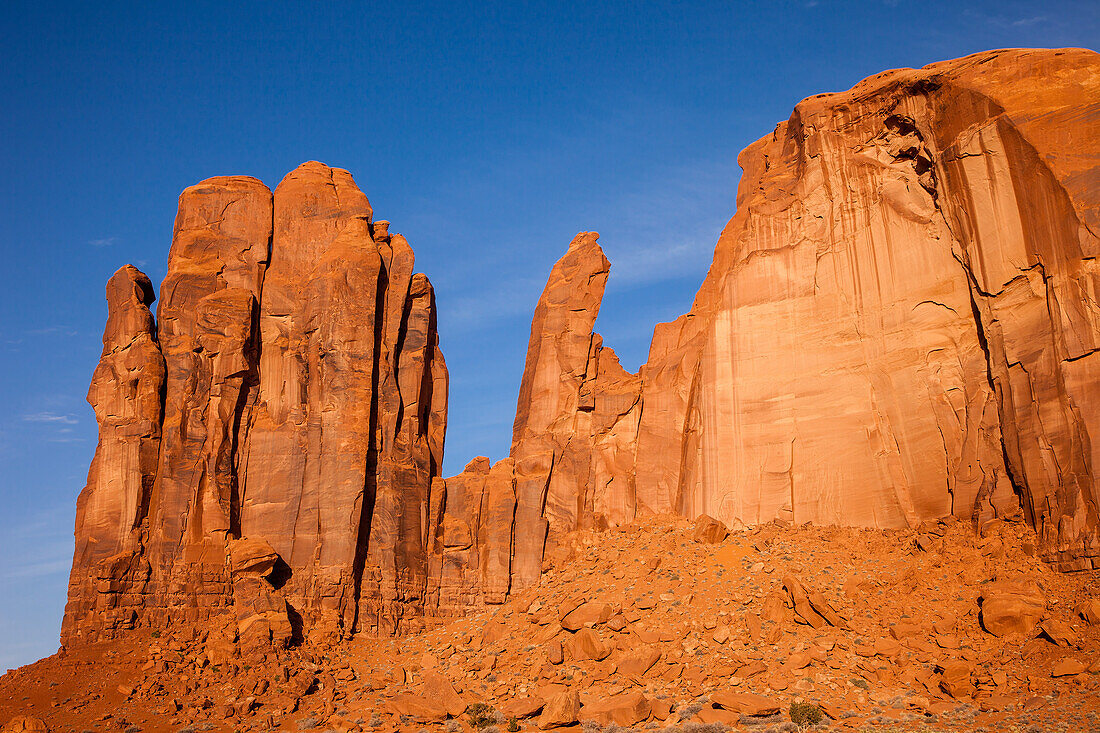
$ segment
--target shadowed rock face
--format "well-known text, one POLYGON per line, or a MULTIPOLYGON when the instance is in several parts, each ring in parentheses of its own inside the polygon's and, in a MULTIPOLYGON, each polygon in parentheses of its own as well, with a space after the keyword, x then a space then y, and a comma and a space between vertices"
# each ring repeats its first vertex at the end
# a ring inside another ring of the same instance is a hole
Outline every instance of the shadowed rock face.
POLYGON ((402 632, 470 607, 498 603, 539 581, 544 554, 577 529, 615 526, 648 512, 710 517, 730 526, 780 520, 881 528, 911 527, 949 515, 975 522, 1021 515, 1037 531, 1042 557, 1063 571, 1100 567, 1100 492, 1094 474, 1100 443, 1100 277, 1095 264, 1100 242, 1100 56, 1090 51, 988 52, 919 69, 884 72, 845 92, 805 99, 775 131, 743 151, 736 212, 718 240, 714 261, 689 314, 655 328, 648 362, 631 375, 593 330, 610 268, 594 233, 580 233, 554 267, 535 311, 508 459, 476 458, 456 477, 441 478, 448 375, 438 345, 434 293, 403 237, 390 233, 346 171, 306 162, 271 192, 254 178, 213 178, 183 192, 156 324, 151 283, 131 266, 110 279, 103 354, 88 394, 100 424, 100 442, 78 505, 75 555, 63 635, 67 643, 109 636, 126 626, 221 619, 240 643, 282 643, 301 633, 402 632))
POLYGON ((423 613, 427 557, 420 517, 426 517, 430 485, 439 472, 445 429, 447 378, 436 335, 434 295, 426 277, 413 274, 413 251, 400 235, 389 235, 387 222, 373 222, 370 204, 347 172, 308 162, 289 174, 273 194, 259 181, 244 177, 212 178, 183 192, 158 315, 159 334, 147 306, 154 299, 149 279, 130 266, 119 271, 108 285, 109 317, 103 355, 88 396, 100 421, 100 443, 79 508, 76 555, 63 637, 73 641, 94 638, 137 623, 193 622, 216 616, 237 621, 241 638, 286 641, 293 629, 346 635, 357 628, 396 630, 403 620, 423 613))

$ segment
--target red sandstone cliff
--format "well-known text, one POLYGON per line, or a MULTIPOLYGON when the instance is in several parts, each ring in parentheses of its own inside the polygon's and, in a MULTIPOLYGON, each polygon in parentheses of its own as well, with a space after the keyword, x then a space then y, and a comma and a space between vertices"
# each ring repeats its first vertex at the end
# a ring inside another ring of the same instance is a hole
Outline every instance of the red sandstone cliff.
POLYGON ((237 628, 226 633, 285 641, 297 624, 337 634, 378 627, 389 630, 422 611, 426 558, 424 522, 432 480, 440 471, 445 428, 447 376, 436 334, 434 296, 426 277, 413 274, 413 251, 400 235, 389 235, 387 222, 373 222, 370 204, 347 172, 308 162, 289 174, 272 194, 260 181, 246 177, 212 178, 183 192, 156 325, 147 306, 154 298, 149 280, 130 266, 119 270, 108 285, 109 315, 102 356, 89 395, 100 423, 100 443, 78 507, 76 552, 63 631, 65 640, 89 639, 132 625, 235 617, 237 628))
MULTIPOLYGON (((950 515, 975 521, 1022 514, 1039 534, 1042 557, 1065 571, 1100 566, 1100 491, 1092 469, 1100 420, 1091 404, 1100 373, 1095 258, 1100 239, 1100 56, 1090 51, 994 51, 915 70, 886 71, 843 93, 817 95, 798 104, 791 118, 743 152, 736 213, 720 236, 712 266, 689 314, 655 329, 649 360, 635 377, 619 370, 610 451, 593 396, 606 391, 596 355, 603 342, 591 332, 609 268, 592 234, 580 234, 554 270, 536 312, 518 409, 512 453, 526 505, 545 508, 529 517, 517 509, 516 526, 532 544, 587 524, 630 520, 636 511, 711 515, 732 526, 779 520, 885 528, 906 527, 950 515), (598 454, 608 470, 598 476, 591 459, 598 454)), ((514 567, 523 567, 542 553, 517 545, 514 567)))
POLYGON ((414 630, 424 617, 458 613, 538 583, 545 551, 577 529, 621 525, 641 513, 709 514, 732 526, 779 520, 885 528, 910 527, 951 515, 978 523, 993 517, 1021 516, 1038 532, 1042 557, 1064 571, 1100 566, 1100 492, 1092 468, 1099 442, 1100 300, 1095 262, 1100 239, 1100 56, 1090 51, 993 51, 920 69, 884 72, 847 91, 801 101, 788 121, 744 151, 736 212, 718 241, 712 266, 689 314, 656 328, 648 361, 636 375, 627 373, 593 330, 610 267, 593 233, 580 233, 554 268, 535 310, 509 458, 473 460, 458 477, 441 478, 448 378, 436 335, 434 294, 426 276, 413 274, 412 248, 379 220, 347 172, 308 162, 288 175, 273 193, 251 177, 213 178, 183 192, 156 324, 151 283, 131 266, 110 280, 103 354, 88 394, 100 424, 100 443, 77 508, 76 549, 63 637, 78 642, 134 625, 219 618, 228 637, 278 644, 299 633, 414 630))
POLYGON ((706 512, 730 523, 773 519, 895 528, 946 515, 979 519, 1022 511, 1040 535, 1043 557, 1064 570, 1100 566, 1097 508, 1100 492, 1094 477, 1098 330, 1095 262, 1100 219, 1100 55, 1073 49, 1061 51, 998 51, 869 78, 847 92, 814 96, 800 103, 789 120, 743 152, 737 212, 720 237, 713 265, 689 315, 657 328, 644 376, 636 478, 639 504, 656 511, 706 512))

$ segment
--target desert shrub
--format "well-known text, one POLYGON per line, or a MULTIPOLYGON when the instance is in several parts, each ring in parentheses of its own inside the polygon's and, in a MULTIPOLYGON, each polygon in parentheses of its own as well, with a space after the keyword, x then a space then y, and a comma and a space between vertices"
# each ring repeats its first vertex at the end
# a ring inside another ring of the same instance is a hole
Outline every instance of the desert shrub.
POLYGON ((725 724, 719 722, 705 723, 690 722, 683 727, 683 733, 726 733, 732 729, 725 724))
POLYGON ((476 703, 469 706, 467 710, 470 725, 476 729, 480 730, 496 723, 496 717, 491 706, 484 703, 476 703))
POLYGON ((508 721, 506 730, 510 732, 510 733, 514 733, 520 730, 520 726, 518 721, 515 717, 511 717, 508 721))
POLYGON ((676 712, 677 712, 681 721, 685 721, 688 720, 700 711, 704 707, 704 703, 699 702, 694 703, 678 707, 676 712))
POLYGON ((824 719, 824 714, 821 708, 817 705, 809 703, 792 702, 789 709, 789 714, 792 722, 800 726, 810 726, 820 724, 824 719))

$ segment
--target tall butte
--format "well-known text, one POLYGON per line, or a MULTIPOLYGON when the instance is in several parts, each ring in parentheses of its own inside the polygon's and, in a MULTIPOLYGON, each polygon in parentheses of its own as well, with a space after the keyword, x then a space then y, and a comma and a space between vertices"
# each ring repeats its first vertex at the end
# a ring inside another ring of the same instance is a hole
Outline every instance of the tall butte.
POLYGON ((554 268, 535 310, 509 457, 474 459, 458 477, 441 477, 447 391, 431 284, 414 270, 410 245, 381 221, 347 172, 308 162, 288 175, 272 194, 257 179, 212 178, 183 192, 156 321, 151 282, 131 266, 110 278, 103 353, 88 394, 100 424, 100 441, 78 506, 75 555, 63 633, 66 644, 101 638, 133 626, 203 622, 239 645, 283 643, 300 636, 404 632, 538 583, 545 553, 578 529, 612 527, 649 512, 712 516, 731 526, 777 521, 900 529, 953 515, 979 526, 990 518, 1017 518, 1035 529, 1041 556, 1061 571, 1100 567, 1100 356, 1100 54, 1068 49, 996 51, 871 77, 848 91, 804 99, 786 122, 742 152, 736 212, 718 240, 712 265, 689 313, 655 328, 648 362, 631 375, 593 330, 610 269, 594 233, 580 233, 554 268))
POLYGON ((371 205, 347 172, 310 161, 289 174, 272 194, 258 179, 219 176, 183 191, 156 323, 147 307, 154 299, 149 279, 129 266, 117 272, 108 285, 109 315, 103 354, 88 396, 100 422, 100 443, 77 511, 77 545, 63 630, 66 641, 97 638, 134 625, 223 619, 228 637, 281 643, 309 629, 337 635, 417 623, 427 575, 424 524, 432 481, 440 471, 446 423, 447 373, 436 335, 434 293, 426 277, 413 273, 413 250, 382 221, 373 222, 371 205))

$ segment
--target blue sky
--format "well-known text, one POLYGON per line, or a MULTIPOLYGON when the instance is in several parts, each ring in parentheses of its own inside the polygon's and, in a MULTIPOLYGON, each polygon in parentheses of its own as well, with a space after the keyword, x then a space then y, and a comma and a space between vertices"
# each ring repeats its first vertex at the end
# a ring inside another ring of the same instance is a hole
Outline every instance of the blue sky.
POLYGON ((350 170, 382 219, 407 236, 437 291, 440 330, 452 384, 446 472, 455 474, 474 455, 506 455, 533 307, 552 265, 578 230, 597 230, 613 268, 598 328, 631 370, 644 361, 653 324, 684 313, 705 273, 717 234, 733 212, 739 150, 774 127, 806 95, 845 88, 886 68, 920 65, 991 48, 1099 45, 1100 5, 1094 2, 839 2, 834 0, 672 3, 621 2, 479 3, 189 3, 9 2, 0 9, 0 234, 4 281, 0 299, 0 671, 55 652, 71 554, 74 510, 96 442, 95 418, 83 398, 100 349, 106 278, 121 265, 133 262, 158 283, 164 274, 177 198, 182 188, 214 174, 250 174, 274 187, 286 172, 310 158, 350 170))

